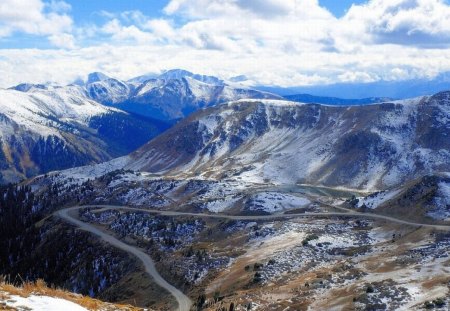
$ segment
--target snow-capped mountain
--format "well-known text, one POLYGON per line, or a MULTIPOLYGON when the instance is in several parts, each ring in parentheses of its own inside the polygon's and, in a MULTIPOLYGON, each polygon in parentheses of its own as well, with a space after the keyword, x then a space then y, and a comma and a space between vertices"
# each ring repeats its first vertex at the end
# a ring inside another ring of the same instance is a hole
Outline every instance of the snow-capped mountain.
POLYGON ((105 161, 130 152, 158 134, 169 126, 161 122, 134 116, 120 110, 106 107, 88 98, 84 88, 77 86, 57 87, 41 85, 24 85, 7 90, 0 89, 0 183, 9 182, 53 170, 61 169, 105 161))
POLYGON ((158 79, 165 79, 163 80, 176 79, 191 78, 204 83, 214 85, 225 85, 225 82, 217 77, 197 74, 184 70, 180 69, 172 69, 174 70, 169 70, 165 72, 158 76, 158 79))
POLYGON ((232 87, 215 77, 195 74, 184 70, 177 69, 168 71, 155 78, 138 77, 127 81, 121 81, 99 73, 90 74, 85 86, 88 96, 92 99, 104 104, 142 115, 163 120, 173 120, 182 118, 199 109, 212 106, 226 102, 246 98, 269 99, 280 99, 281 97, 270 93, 248 89, 232 87))
POLYGON ((200 176, 213 179, 234 178, 255 182, 290 183, 306 183, 373 190, 384 189, 397 185, 411 178, 450 170, 450 91, 432 96, 394 102, 362 106, 341 107, 268 100, 243 100, 222 105, 197 112, 179 123, 132 154, 125 168, 177 176, 200 176))
MULTIPOLYGON (((91 80, 94 82, 88 82, 85 87, 89 98, 105 105, 113 105, 121 103, 127 101, 131 95, 133 89, 132 85, 130 85, 122 81, 116 79, 110 78, 105 78, 98 80, 91 80)), ((92 79, 89 78, 88 81, 92 79)), ((88 76, 91 77, 91 75, 88 76)))
POLYGON ((245 98, 256 98, 260 99, 269 98, 274 99, 279 97, 275 95, 249 89, 243 89, 235 88, 225 85, 220 85, 205 83, 190 77, 184 77, 180 79, 154 79, 148 80, 136 87, 134 94, 126 101, 116 105, 121 109, 164 120, 180 119, 202 108, 213 106, 230 101, 245 98))
POLYGON ((416 219, 418 220, 425 219, 428 215, 428 219, 441 220, 450 220, 450 174, 440 174, 425 176, 408 182, 398 187, 389 190, 373 193, 366 197, 358 197, 348 201, 349 206, 353 208, 359 208, 365 210, 369 209, 374 210, 378 213, 383 213, 402 218, 416 219))

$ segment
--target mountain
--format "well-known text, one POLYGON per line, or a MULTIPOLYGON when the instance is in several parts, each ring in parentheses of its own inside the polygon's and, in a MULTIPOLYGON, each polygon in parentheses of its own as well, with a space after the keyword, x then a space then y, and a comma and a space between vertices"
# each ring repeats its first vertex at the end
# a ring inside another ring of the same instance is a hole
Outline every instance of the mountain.
POLYGON ((127 83, 113 78, 106 78, 102 80, 93 80, 93 82, 88 82, 85 87, 89 98, 105 105, 114 105, 128 100, 132 93, 133 87, 127 83))
POLYGON ((280 96, 250 89, 238 88, 227 85, 221 80, 215 77, 200 75, 179 69, 168 71, 155 78, 146 79, 145 76, 132 79, 127 82, 97 74, 91 74, 85 87, 90 98, 100 103, 145 116, 162 120, 173 120, 182 118, 197 110, 230 101, 246 98, 271 99, 281 99, 280 96), (98 75, 102 77, 97 79, 98 75))
POLYGON ((328 97, 316 96, 308 94, 296 94, 294 95, 287 95, 283 97, 286 99, 292 101, 303 103, 311 103, 331 105, 363 105, 367 104, 380 103, 390 101, 393 99, 387 98, 382 98, 376 97, 357 99, 347 99, 332 97, 328 97))
POLYGON ((232 178, 252 182, 283 184, 306 183, 317 185, 336 186, 369 190, 386 189, 400 184, 410 179, 437 172, 450 171, 450 92, 444 92, 433 96, 373 105, 346 107, 264 100, 244 100, 226 104, 200 111, 190 116, 130 155, 126 168, 179 177, 196 177, 218 179, 232 178))
POLYGON ((172 69, 174 70, 169 70, 158 76, 158 79, 162 79, 166 80, 173 79, 177 79, 177 80, 185 78, 191 78, 198 81, 208 84, 215 85, 225 85, 224 81, 216 77, 212 76, 202 75, 193 73, 185 70, 179 69, 172 69))
POLYGON ((59 87, 35 85, 22 85, 14 89, 0 90, 0 183, 10 182, 50 171, 106 161, 128 153, 135 149, 164 130, 169 126, 163 122, 149 119, 130 114, 113 108, 106 107, 89 99, 84 89, 77 86, 59 87))
POLYGON ((272 94, 248 89, 243 89, 235 88, 225 85, 217 85, 205 83, 190 77, 184 77, 180 79, 152 79, 145 82, 137 87, 130 98, 124 102, 118 103, 114 106, 121 109, 163 120, 168 120, 179 119, 185 117, 191 113, 203 108, 213 106, 230 101, 245 98, 270 98, 275 99, 280 97, 272 94))
POLYGON ((127 83, 134 84, 139 84, 144 82, 148 80, 157 78, 158 76, 157 74, 153 74, 149 73, 151 74, 147 74, 135 77, 128 80, 127 79, 127 83))
POLYGON ((409 181, 399 187, 384 191, 374 193, 366 197, 355 198, 349 201, 350 206, 363 209, 365 211, 373 211, 405 219, 410 219, 421 222, 425 219, 437 221, 450 220, 450 174, 438 174, 425 176, 409 181))
POLYGON ((284 88, 280 87, 259 86, 255 86, 256 89, 282 95, 311 94, 318 96, 346 98, 362 98, 381 97, 403 99, 429 95, 450 89, 450 72, 445 72, 432 79, 415 79, 400 81, 379 81, 367 83, 341 83, 326 85, 305 86, 284 88))
POLYGON ((92 72, 94 73, 90 73, 88 76, 87 84, 89 84, 106 80, 111 78, 100 72, 92 72))

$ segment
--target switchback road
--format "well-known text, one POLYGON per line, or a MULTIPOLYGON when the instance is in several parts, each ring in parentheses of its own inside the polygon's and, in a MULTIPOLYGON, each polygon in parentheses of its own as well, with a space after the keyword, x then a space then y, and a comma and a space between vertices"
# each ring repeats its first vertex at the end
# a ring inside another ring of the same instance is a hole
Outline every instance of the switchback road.
POLYGON ((157 284, 168 291, 177 301, 179 311, 188 311, 192 305, 192 301, 183 293, 165 280, 158 272, 152 259, 146 254, 139 249, 125 243, 89 224, 81 221, 71 214, 76 211, 83 208, 96 208, 95 212, 111 210, 136 211, 157 215, 164 216, 178 217, 183 216, 201 218, 208 218, 238 220, 269 220, 315 217, 337 217, 362 218, 380 220, 416 227, 432 228, 437 230, 450 231, 450 226, 442 225, 424 224, 407 221, 383 215, 356 212, 346 209, 342 212, 299 213, 293 214, 250 215, 235 215, 217 214, 195 213, 171 211, 164 211, 109 205, 91 205, 87 206, 78 206, 59 210, 54 214, 68 222, 73 224, 81 229, 92 233, 98 236, 108 243, 137 257, 144 265, 146 271, 154 280, 157 284))

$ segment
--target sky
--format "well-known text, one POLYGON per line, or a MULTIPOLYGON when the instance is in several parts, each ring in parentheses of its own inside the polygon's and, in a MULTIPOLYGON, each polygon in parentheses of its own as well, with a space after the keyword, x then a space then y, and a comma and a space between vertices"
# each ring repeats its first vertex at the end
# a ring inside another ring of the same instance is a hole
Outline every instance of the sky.
POLYGON ((8 87, 22 82, 37 83, 54 82, 66 84, 78 79, 84 79, 89 72, 100 71, 110 76, 126 79, 149 73, 156 74, 170 69, 181 68, 197 73, 219 76, 224 79, 245 75, 247 85, 288 86, 320 85, 342 82, 356 82, 393 81, 420 78, 432 78, 441 73, 450 71, 450 4, 445 0, 176 0, 1 0, 0 5, 0 87, 8 87))

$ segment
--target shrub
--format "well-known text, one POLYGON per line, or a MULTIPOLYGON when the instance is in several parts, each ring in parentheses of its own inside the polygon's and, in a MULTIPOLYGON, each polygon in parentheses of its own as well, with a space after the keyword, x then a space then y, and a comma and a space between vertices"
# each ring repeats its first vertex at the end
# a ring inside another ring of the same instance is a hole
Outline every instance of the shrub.
POLYGON ((374 291, 375 291, 373 286, 371 285, 369 285, 366 289, 366 293, 374 293, 374 291))

